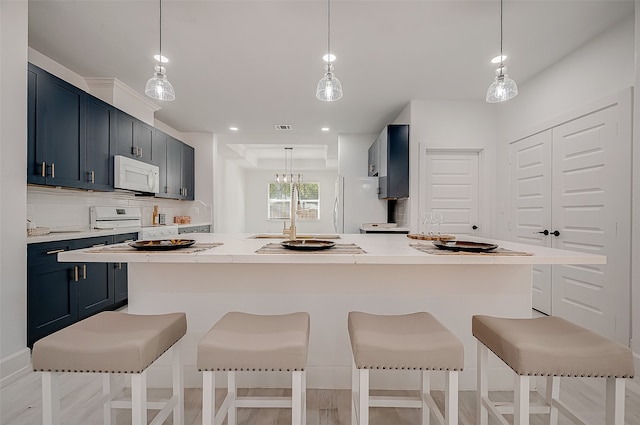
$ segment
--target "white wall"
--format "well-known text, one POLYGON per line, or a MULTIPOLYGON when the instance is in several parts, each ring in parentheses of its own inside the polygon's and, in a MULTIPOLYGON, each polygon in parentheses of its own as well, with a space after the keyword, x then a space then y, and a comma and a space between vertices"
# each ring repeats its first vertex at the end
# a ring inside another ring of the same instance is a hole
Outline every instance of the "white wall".
POLYGON ((214 204, 214 172, 215 154, 213 134, 209 133, 182 133, 182 141, 195 148, 195 199, 210 207, 214 204))
POLYGON ((214 165, 215 185, 217 191, 214 195, 214 232, 219 233, 245 233, 245 214, 246 209, 245 202, 245 171, 235 163, 222 157, 218 156, 214 165))
MULTIPOLYGON (((632 274, 631 278, 632 284, 631 310, 632 318, 632 348, 635 354, 637 375, 640 375, 640 105, 640 1, 636 1, 635 14, 635 56, 634 95, 633 102, 635 106, 633 119, 634 123, 633 130, 633 143, 632 147, 633 155, 632 188, 632 256, 631 260, 632 268, 632 274)), ((640 381, 640 378, 636 377, 636 381, 640 381)))
POLYGON ((366 177, 368 174, 368 149, 375 140, 378 134, 344 134, 338 136, 338 174, 347 177, 366 177))
MULTIPOLYGON (((414 233, 418 231, 419 209, 424 197, 419 167, 421 155, 425 155, 424 149, 469 149, 481 151, 480 181, 480 235, 492 237, 494 224, 492 219, 495 215, 493 187, 495 180, 495 148, 497 136, 496 129, 496 111, 494 106, 482 101, 430 101, 414 100, 409 104, 410 128, 410 196, 408 202, 408 212, 407 223, 414 233)), ((400 117, 406 117, 407 112, 403 111, 400 117)))
MULTIPOLYGON (((273 181, 275 170, 246 170, 245 175, 245 203, 246 207, 245 226, 246 232, 255 233, 280 233, 283 229, 283 220, 267 220, 267 213, 268 198, 267 187, 268 183, 273 181)), ((333 216, 333 210, 335 195, 335 183, 337 176, 336 170, 304 170, 303 175, 303 181, 311 183, 318 183, 320 190, 320 220, 309 221, 297 220, 296 225, 298 234, 313 233, 334 233, 333 216)), ((287 219, 287 228, 289 223, 287 219)))
POLYGON ((0 380, 7 377, 23 368, 28 367, 30 358, 26 343, 26 171, 25 165, 27 158, 26 144, 27 132, 27 79, 28 5, 26 1, 15 1, 1 0, 0 5, 0 94, 0 182, 0 279, 0 380))

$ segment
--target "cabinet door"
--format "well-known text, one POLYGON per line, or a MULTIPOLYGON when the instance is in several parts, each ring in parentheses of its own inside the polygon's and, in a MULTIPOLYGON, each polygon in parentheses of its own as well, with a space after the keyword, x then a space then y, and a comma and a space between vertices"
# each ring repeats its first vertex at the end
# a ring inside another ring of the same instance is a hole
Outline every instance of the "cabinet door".
POLYGON ((368 177, 377 177, 379 173, 379 146, 380 148, 379 136, 368 149, 368 177))
POLYGON ((36 125, 37 121, 38 77, 38 68, 29 63, 28 68, 28 128, 28 148, 27 171, 27 182, 34 184, 46 184, 45 174, 46 168, 46 152, 43 138, 38 139, 36 125))
POLYGON ((136 119, 121 111, 117 111, 116 116, 116 151, 118 155, 120 155, 136 159, 138 158, 137 151, 135 148, 134 137, 134 128, 136 119))
POLYGON ((169 197, 180 200, 182 184, 182 142, 174 138, 169 136, 167 142, 167 148, 166 152, 167 156, 167 188, 166 192, 169 197))
MULTIPOLYGON (((114 301, 116 304, 128 300, 128 286, 127 263, 112 263, 110 264, 113 275, 114 285, 114 301)), ((137 240, 137 233, 128 233, 130 234, 114 235, 113 238, 113 243, 122 243, 137 240)))
POLYGON ((36 131, 36 144, 44 144, 46 155, 46 184, 58 186, 84 188, 86 172, 85 165, 85 129, 86 93, 56 77, 44 73, 38 75, 37 90, 36 131))
POLYGON ((87 189, 113 191, 113 162, 112 158, 115 138, 115 108, 92 96, 88 96, 87 103, 86 132, 87 189))
POLYGON ((388 125, 388 139, 385 144, 383 137, 381 147, 387 146, 381 160, 381 166, 387 170, 381 172, 381 176, 387 176, 387 182, 386 186, 388 198, 405 198, 409 196, 409 125, 388 125))
POLYGON ((181 166, 182 170, 181 175, 182 188, 181 199, 188 200, 194 200, 195 167, 194 148, 183 143, 182 146, 181 166))
MULTIPOLYGON (((111 307, 114 303, 114 282, 109 271, 112 265, 107 263, 86 263, 77 265, 78 269, 77 291, 78 297, 78 318, 82 319, 111 307)), ((75 249, 79 249, 97 246, 108 245, 112 239, 109 235, 104 237, 81 239, 76 241, 75 249)))
MULTIPOLYGON (((509 150, 511 201, 509 219, 509 227, 512 240, 526 244, 551 247, 551 237, 543 233, 552 231, 551 192, 552 131, 548 130, 531 136, 510 145, 509 150)), ((548 315, 552 315, 551 266, 547 265, 533 265, 532 282, 532 304, 533 308, 548 315)))
POLYGON ((152 155, 152 144, 154 128, 141 121, 137 120, 136 119, 134 129, 134 141, 138 154, 138 159, 148 163, 152 163, 153 156, 152 155))
POLYGON ((33 343, 39 339, 65 327, 77 321, 78 313, 76 286, 73 280, 73 265, 68 263, 53 263, 28 268, 27 313, 27 336, 28 346, 32 347, 33 343))
POLYGON ((167 141, 169 136, 161 131, 157 130, 154 133, 152 142, 153 158, 153 164, 159 167, 159 193, 155 195, 158 197, 167 197, 167 141))

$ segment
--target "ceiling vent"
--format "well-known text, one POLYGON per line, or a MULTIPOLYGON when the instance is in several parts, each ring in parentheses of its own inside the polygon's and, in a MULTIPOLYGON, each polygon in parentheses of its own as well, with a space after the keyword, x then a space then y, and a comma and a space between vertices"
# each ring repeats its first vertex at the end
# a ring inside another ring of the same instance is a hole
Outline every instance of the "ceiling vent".
POLYGON ((289 131, 292 129, 291 125, 283 124, 278 124, 280 125, 275 125, 276 130, 281 131, 289 131))

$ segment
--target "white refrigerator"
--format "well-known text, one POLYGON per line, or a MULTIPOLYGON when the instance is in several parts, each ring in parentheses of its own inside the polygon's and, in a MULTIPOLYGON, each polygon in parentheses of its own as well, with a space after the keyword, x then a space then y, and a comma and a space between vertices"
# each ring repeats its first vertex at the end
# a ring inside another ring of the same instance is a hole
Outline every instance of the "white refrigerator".
POLYGON ((364 223, 387 223, 387 201, 378 198, 378 177, 354 177, 338 176, 336 183, 336 197, 334 203, 334 228, 337 233, 360 233, 360 226, 364 223))

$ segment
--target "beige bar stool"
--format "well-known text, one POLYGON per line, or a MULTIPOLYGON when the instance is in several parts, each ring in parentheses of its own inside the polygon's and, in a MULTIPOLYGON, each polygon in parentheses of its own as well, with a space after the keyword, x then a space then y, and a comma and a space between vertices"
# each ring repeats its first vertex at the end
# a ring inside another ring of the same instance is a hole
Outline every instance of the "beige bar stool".
POLYGON ((432 411, 440 424, 458 425, 458 371, 463 370, 464 360, 463 346, 459 339, 430 314, 425 312, 402 315, 377 315, 360 312, 350 312, 348 318, 348 327, 353 355, 352 380, 352 424, 367 425, 369 421, 369 407, 397 407, 422 409, 421 424, 427 425, 432 411), (369 371, 373 369, 405 369, 421 371, 421 388, 419 397, 411 398, 394 396, 378 397, 369 395, 369 371), (444 416, 440 411, 430 393, 430 371, 445 371, 445 403, 444 416))
POLYGON ((259 315, 237 312, 231 312, 226 314, 211 328, 198 345, 197 360, 197 368, 203 372, 203 425, 222 424, 226 415, 228 425, 236 425, 237 407, 270 408, 292 408, 292 425, 304 425, 306 421, 306 379, 305 370, 307 359, 310 321, 308 313, 302 312, 278 315, 259 315), (238 371, 290 371, 292 375, 292 398, 280 397, 237 397, 235 373, 238 371), (219 410, 215 413, 215 371, 227 371, 227 394, 219 410))
POLYGON ((487 425, 489 412, 503 424, 507 424, 502 414, 514 414, 514 425, 529 425, 529 414, 549 413, 551 425, 557 424, 559 411, 575 423, 586 424, 559 399, 559 377, 583 377, 606 378, 606 425, 624 425, 624 406, 625 378, 632 378, 634 374, 634 365, 631 351, 626 347, 558 317, 516 319, 485 316, 472 316, 472 332, 478 341, 477 410, 479 425, 487 425), (488 350, 492 351, 516 373, 513 406, 498 406, 489 399, 487 373, 488 350), (530 376, 547 376, 545 396, 546 405, 534 406, 529 404, 529 386, 530 376))
MULTIPOLYGON (((182 367, 179 344, 187 329, 185 313, 175 313, 156 315, 138 315, 116 312, 103 312, 67 327, 36 342, 33 347, 32 356, 33 370, 42 372, 43 425, 60 425, 60 409, 59 376, 63 373, 102 373, 103 393, 102 399, 104 424, 109 425, 112 421, 112 408, 127 408, 132 410, 132 425, 147 425, 147 409, 160 410, 151 424, 161 424, 173 411, 173 424, 180 425, 184 424, 184 396, 182 367), (173 396, 166 402, 147 402, 146 369, 169 348, 173 350, 173 396), (112 374, 131 374, 131 400, 114 400, 112 374)), ((88 408, 85 412, 85 420, 93 413, 88 408)))

